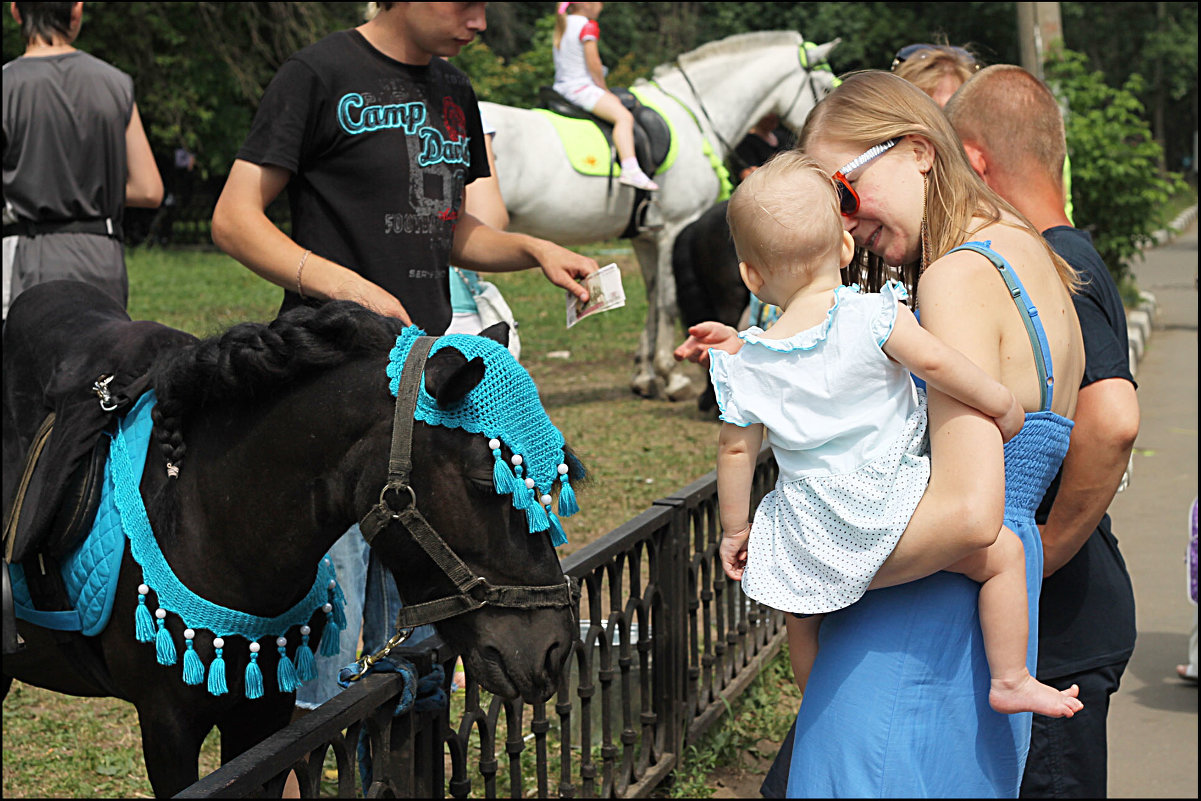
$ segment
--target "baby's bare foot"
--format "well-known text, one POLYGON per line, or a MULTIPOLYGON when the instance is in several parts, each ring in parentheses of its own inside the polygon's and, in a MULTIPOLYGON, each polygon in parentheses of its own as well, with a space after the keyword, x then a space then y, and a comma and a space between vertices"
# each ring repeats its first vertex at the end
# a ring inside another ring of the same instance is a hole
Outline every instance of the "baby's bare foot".
POLYGON ((1075 684, 1066 690, 1060 691, 1038 681, 1024 669, 1022 675, 1010 680, 992 679, 989 700, 991 708, 1000 713, 1009 714, 1024 712, 1032 712, 1050 717, 1071 717, 1083 708, 1083 704, 1077 698, 1080 689, 1075 684))

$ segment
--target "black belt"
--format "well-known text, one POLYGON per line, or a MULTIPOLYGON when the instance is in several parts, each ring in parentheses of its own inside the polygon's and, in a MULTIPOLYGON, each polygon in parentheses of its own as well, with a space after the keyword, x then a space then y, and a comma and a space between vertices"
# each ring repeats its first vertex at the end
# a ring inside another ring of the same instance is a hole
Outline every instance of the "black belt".
POLYGON ((101 219, 38 222, 21 220, 3 225, 3 237, 18 235, 33 237, 44 234, 69 233, 83 233, 107 236, 117 239, 123 239, 122 225, 111 218, 101 219))

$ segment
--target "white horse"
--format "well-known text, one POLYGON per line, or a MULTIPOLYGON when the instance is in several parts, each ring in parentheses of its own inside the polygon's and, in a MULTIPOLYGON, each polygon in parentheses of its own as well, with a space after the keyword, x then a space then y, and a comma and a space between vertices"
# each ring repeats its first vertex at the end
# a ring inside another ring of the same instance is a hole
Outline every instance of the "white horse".
MULTIPOLYGON (((721 186, 714 164, 720 164, 756 121, 774 111, 788 127, 798 130, 811 109, 836 83, 825 59, 839 40, 818 46, 804 41, 796 31, 744 33, 713 42, 678 57, 676 62, 655 68, 652 80, 639 79, 631 89, 668 118, 678 150, 672 166, 654 176, 661 188, 653 194, 655 226, 645 228, 631 240, 645 280, 649 308, 631 386, 639 395, 677 400, 693 393, 690 379, 671 356, 679 336, 675 286, 671 266, 672 247, 678 233, 716 202, 721 186)), ((609 179, 575 172, 551 123, 539 112, 484 102, 480 108, 497 131, 494 144, 500 187, 510 215, 510 228, 566 245, 590 243, 618 237, 627 228, 634 201, 634 190, 609 179)))

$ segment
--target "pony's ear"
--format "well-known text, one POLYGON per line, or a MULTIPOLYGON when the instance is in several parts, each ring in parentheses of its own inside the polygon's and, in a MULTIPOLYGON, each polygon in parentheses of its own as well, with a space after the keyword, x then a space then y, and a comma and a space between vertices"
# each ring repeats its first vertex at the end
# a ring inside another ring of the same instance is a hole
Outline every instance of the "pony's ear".
POLYGON ((459 402, 480 383, 484 375, 485 365, 482 358, 476 357, 468 361, 464 355, 454 348, 446 347, 431 355, 426 364, 424 375, 426 391, 432 396, 440 407, 448 407, 459 402))
POLYGON ((820 64, 824 61, 828 60, 830 53, 842 42, 841 38, 836 38, 828 42, 814 48, 809 52, 809 64, 820 64))
POLYGON ((504 321, 500 321, 482 330, 478 335, 494 340, 503 346, 507 348, 509 344, 510 329, 508 324, 504 321))

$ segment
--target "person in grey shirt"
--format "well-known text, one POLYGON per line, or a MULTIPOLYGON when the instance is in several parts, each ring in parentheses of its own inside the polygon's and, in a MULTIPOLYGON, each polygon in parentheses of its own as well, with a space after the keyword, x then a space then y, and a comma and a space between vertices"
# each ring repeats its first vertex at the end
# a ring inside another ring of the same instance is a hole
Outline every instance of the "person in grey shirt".
POLYGON ((163 185, 134 100, 133 80, 128 74, 72 46, 81 28, 83 3, 45 3, 12 3, 12 12, 27 44, 24 54, 3 66, 3 317, 16 296, 32 285, 55 279, 76 278, 101 288, 124 306, 129 299, 122 233, 125 206, 156 208, 162 200, 163 185))

